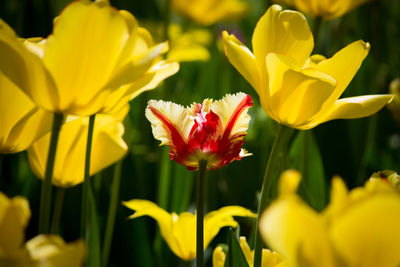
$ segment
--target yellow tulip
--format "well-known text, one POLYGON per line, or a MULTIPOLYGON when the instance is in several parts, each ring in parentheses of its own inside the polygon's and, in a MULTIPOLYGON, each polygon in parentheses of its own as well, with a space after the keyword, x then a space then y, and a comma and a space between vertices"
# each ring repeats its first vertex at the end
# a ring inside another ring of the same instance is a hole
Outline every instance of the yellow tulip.
MULTIPOLYGON (((281 265, 279 264, 283 261, 283 257, 279 254, 268 249, 262 249, 262 260, 261 267, 276 267, 281 265)), ((239 242, 240 240, 240 246, 245 257, 249 267, 253 267, 254 255, 254 251, 251 250, 247 242, 245 237, 241 236, 239 242)), ((217 246, 214 250, 213 255, 213 267, 224 267, 226 257, 225 253, 221 247, 217 246)))
POLYGON ((286 4, 297 9, 298 10, 314 17, 322 17, 326 19, 330 19, 334 18, 339 17, 350 11, 360 5, 368 1, 369 0, 275 0, 273 1, 279 4, 286 4))
POLYGON ((24 198, 18 196, 10 199, 0 191, 0 266, 14 267, 38 267, 42 266, 55 267, 77 267, 82 265, 85 258, 86 248, 82 240, 67 244, 60 237, 53 235, 46 236, 40 235, 35 237, 24 244, 24 232, 30 218, 31 214, 28 201, 24 198))
POLYGON ((210 32, 204 29, 196 29, 185 31, 183 31, 180 25, 176 24, 171 24, 169 28, 168 32, 170 43, 170 49, 166 58, 180 62, 187 61, 206 61, 210 59, 210 54, 207 47, 212 41, 212 36, 210 32))
MULTIPOLYGON (((184 260, 193 260, 196 256, 196 217, 194 213, 184 212, 178 215, 174 212, 170 214, 151 201, 138 199, 134 199, 122 203, 128 208, 137 211, 129 218, 137 218, 143 216, 149 216, 156 220, 161 230, 161 234, 172 251, 179 257, 184 260)), ((204 248, 206 248, 211 241, 218 233, 221 228, 226 226, 237 227, 238 223, 234 220, 233 216, 250 217, 256 217, 256 215, 247 209, 239 206, 228 206, 209 213, 204 218, 204 248)))
POLYGON ((237 19, 244 15, 248 9, 248 5, 246 2, 238 0, 172 0, 171 2, 172 6, 175 10, 199 24, 206 25, 210 25, 220 21, 237 19))
POLYGON ((39 235, 30 240, 25 244, 25 248, 28 252, 30 261, 34 263, 30 266, 40 267, 38 266, 59 267, 74 267, 83 266, 84 259, 86 258, 86 246, 84 241, 80 240, 73 242, 67 244, 62 238, 56 235, 39 235))
POLYGON ((19 196, 9 199, 4 193, 0 192, 0 257, 3 255, 14 255, 22 246, 24 242, 25 234, 25 229, 31 216, 31 214, 28 201, 24 198, 19 196))
MULTIPOLYGON (((297 187, 292 187, 292 192, 287 191, 271 204, 262 215, 260 222, 260 232, 266 243, 273 249, 279 252, 287 259, 285 266, 312 267, 322 266, 327 267, 343 266, 348 267, 396 267, 400 262, 400 228, 400 214, 396 211, 400 210, 400 194, 387 182, 375 179, 367 182, 364 187, 356 188, 349 192, 340 177, 334 177, 332 184, 330 202, 327 208, 320 214, 313 210, 295 193, 297 187)), ((299 180, 300 174, 291 171, 291 175, 283 174, 281 178, 281 184, 293 183, 293 179, 299 180)))
MULTIPOLYGON (((70 116, 67 120, 69 120, 61 129, 56 156, 52 181, 54 185, 65 188, 73 186, 83 182, 84 176, 85 155, 87 138, 88 118, 70 116)), ((125 154, 128 148, 122 138, 124 131, 123 124, 117 119, 113 117, 99 114, 96 117, 93 136, 92 151, 92 155, 90 164, 90 174, 92 175, 120 160, 125 154)), ((50 139, 50 133, 40 139, 28 149, 28 157, 30 165, 36 176, 43 179, 47 160, 47 156, 50 139)))
POLYGON ((115 95, 130 95, 132 88, 123 86, 139 80, 147 73, 153 74, 152 78, 146 78, 146 82, 152 82, 157 69, 169 68, 169 76, 176 72, 178 67, 176 63, 170 62, 171 67, 166 64, 155 66, 159 60, 159 55, 168 49, 166 42, 153 46, 150 34, 138 25, 133 15, 126 11, 119 11, 111 7, 107 1, 100 1, 92 2, 83 0, 73 2, 66 7, 55 21, 53 33, 45 40, 26 41, 24 45, 18 40, 10 28, 2 21, 0 27, 0 56, 2 60, 0 64, 0 69, 6 76, 26 93, 39 106, 49 111, 86 116, 101 112, 108 101, 114 102, 112 93, 116 90, 123 90, 123 92, 115 95))
POLYGON ((309 129, 329 120, 359 118, 374 114, 392 99, 392 95, 370 95, 338 99, 339 98, 358 70, 362 62, 368 53, 370 45, 362 41, 356 41, 347 46, 328 59, 320 55, 314 55, 310 57, 314 43, 312 34, 305 18, 301 13, 289 10, 285 11, 278 5, 272 5, 258 22, 254 31, 252 39, 253 53, 234 36, 224 31, 223 35, 226 55, 232 64, 258 93, 264 111, 272 118, 278 122, 297 129, 309 129))
POLYGON ((52 114, 39 108, 16 86, 0 71, 0 153, 16 153, 25 150, 35 141, 51 130, 52 114))

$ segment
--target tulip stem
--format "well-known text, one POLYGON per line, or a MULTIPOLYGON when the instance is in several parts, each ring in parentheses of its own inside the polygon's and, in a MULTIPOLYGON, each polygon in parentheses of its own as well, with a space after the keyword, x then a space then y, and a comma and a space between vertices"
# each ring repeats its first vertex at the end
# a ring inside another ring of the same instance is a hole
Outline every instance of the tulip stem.
POLYGON ((164 15, 164 23, 163 41, 169 41, 169 34, 168 34, 171 17, 171 7, 170 0, 165 0, 164 15))
POLYGON ((57 145, 62 124, 64 116, 60 113, 54 113, 53 123, 51 136, 47 160, 44 180, 42 182, 40 203, 39 226, 39 234, 47 234, 49 231, 50 215, 52 191, 52 180, 55 160, 56 154, 57 145))
POLYGON ((280 169, 279 167, 284 161, 284 156, 286 152, 287 143, 293 132, 292 129, 282 124, 279 124, 276 136, 270 153, 265 171, 261 193, 261 197, 258 210, 258 215, 256 223, 255 247, 254 263, 254 267, 261 267, 261 259, 263 244, 259 232, 259 220, 261 215, 264 210, 271 202, 276 196, 277 192, 277 183, 280 169))
POLYGON ((113 181, 111 187, 111 192, 110 201, 107 220, 106 228, 102 252, 102 258, 101 262, 102 266, 107 266, 109 255, 113 234, 116 213, 119 201, 118 202, 119 196, 119 192, 121 176, 122 168, 122 161, 120 161, 115 164, 114 168, 113 181))
POLYGON ((51 226, 51 231, 49 231, 53 234, 58 234, 59 224, 62 208, 64 197, 65 190, 62 188, 57 188, 55 204, 53 212, 53 214, 51 226))
POLYGON ((205 185, 207 166, 207 160, 201 159, 199 162, 199 173, 198 177, 197 196, 197 214, 196 221, 197 219, 196 228, 196 267, 204 267, 204 219, 203 221, 204 215, 204 205, 205 185))
POLYGON ((89 117, 88 133, 86 151, 85 163, 84 178, 82 197, 81 220, 81 231, 80 235, 85 241, 86 239, 87 227, 87 217, 89 204, 88 203, 89 186, 90 186, 89 182, 90 174, 90 167, 91 151, 93 135, 95 119, 95 114, 89 117))
POLYGON ((319 16, 314 19, 313 29, 314 41, 314 53, 319 52, 320 52, 321 49, 319 45, 320 45, 319 39, 323 21, 322 17, 319 16))

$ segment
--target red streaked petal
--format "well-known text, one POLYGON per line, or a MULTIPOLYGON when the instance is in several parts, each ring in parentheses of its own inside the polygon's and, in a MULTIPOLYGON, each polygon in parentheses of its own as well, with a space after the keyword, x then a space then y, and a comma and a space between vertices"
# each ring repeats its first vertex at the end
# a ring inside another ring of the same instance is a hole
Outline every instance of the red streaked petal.
POLYGON ((250 95, 245 95, 240 103, 239 103, 234 111, 230 117, 225 129, 222 139, 228 139, 231 134, 234 135, 238 133, 246 132, 249 124, 250 117, 247 113, 247 109, 253 105, 252 102, 250 95))

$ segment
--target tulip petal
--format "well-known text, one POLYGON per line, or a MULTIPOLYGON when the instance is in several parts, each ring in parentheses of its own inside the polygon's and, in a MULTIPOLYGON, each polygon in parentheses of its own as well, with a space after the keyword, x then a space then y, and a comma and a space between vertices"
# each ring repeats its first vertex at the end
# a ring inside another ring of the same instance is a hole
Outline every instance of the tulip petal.
MULTIPOLYGON (((193 214, 188 212, 184 212, 178 215, 172 212, 172 217, 174 222, 170 233, 168 233, 172 238, 164 237, 168 243, 171 249, 176 255, 185 260, 193 260, 196 256, 196 216, 193 214)), ((204 249, 209 245, 204 238, 204 249)), ((206 228, 205 233, 206 235, 206 228)))
MULTIPOLYGON (((82 117, 68 122, 62 126, 59 138, 59 144, 57 148, 55 164, 52 182, 57 186, 67 188, 83 182, 84 176, 84 167, 88 125, 88 117, 82 117)), ((96 115, 93 137, 92 150, 92 157, 90 169, 90 174, 92 175, 121 159, 125 154, 128 148, 122 138, 124 130, 122 123, 117 119, 109 116, 101 115, 96 115)), ((28 153, 28 157, 30 165, 34 172, 39 178, 43 179, 47 159, 48 147, 50 140, 50 134, 48 134, 40 139, 29 148, 28 153)))
POLYGON ((246 134, 249 125, 250 117, 247 113, 248 109, 252 105, 252 101, 250 96, 243 93, 237 93, 235 94, 228 94, 221 99, 222 100, 214 101, 210 106, 210 110, 217 114, 221 122, 222 126, 224 130, 224 138, 227 133, 226 139, 230 136, 246 134))
POLYGON ((36 104, 48 110, 52 110, 52 103, 58 101, 58 96, 55 88, 55 84, 51 76, 37 56, 27 50, 23 45, 16 37, 12 30, 5 22, 0 19, 0 71, 5 76, 30 97, 33 99, 36 104), (36 89, 40 87, 40 91, 36 89))
POLYGON ((351 212, 344 213, 343 216, 337 218, 330 229, 330 236, 338 253, 345 259, 349 266, 361 266, 365 267, 386 266, 397 266, 400 261, 400 241, 400 231, 399 227, 400 223, 400 214, 396 211, 400 210, 400 196, 396 193, 390 194, 380 194, 372 196, 352 205, 351 212))
POLYGON ((360 40, 361 41, 356 41, 348 45, 344 48, 339 51, 332 57, 328 59, 320 61, 316 66, 317 69, 321 71, 326 73, 332 77, 337 81, 337 85, 335 90, 330 97, 326 104, 326 108, 329 109, 334 102, 340 97, 359 69, 364 59, 367 55, 370 49, 370 45, 360 40))
POLYGON ((233 216, 250 217, 254 218, 258 216, 249 210, 239 206, 228 206, 218 209, 220 210, 213 211, 207 214, 204 218, 204 244, 206 248, 213 238, 214 238, 221 228, 227 226, 236 227, 238 223, 234 220, 233 216))
POLYGON ((347 119, 360 118, 372 115, 378 111, 391 101, 394 95, 363 95, 365 96, 350 97, 337 100, 334 107, 332 112, 323 120, 323 122, 336 119, 347 119))
POLYGON ((254 56, 251 51, 238 40, 234 35, 230 35, 224 30, 223 35, 225 54, 230 62, 237 70, 250 84, 257 92, 259 94, 261 94, 261 88, 260 74, 256 66, 256 60, 254 56))
POLYGON ((109 81, 104 87, 107 88, 111 88, 115 89, 125 84, 127 84, 138 79, 153 65, 155 60, 159 57, 162 52, 168 47, 166 42, 165 42, 152 47, 146 51, 137 55, 130 61, 124 65, 119 68, 112 76, 109 81))
POLYGON ((55 79, 60 97, 60 103, 57 104, 59 110, 76 113, 77 107, 92 105, 97 105, 92 108, 95 112, 100 108, 102 103, 92 102, 102 89, 110 78, 113 71, 118 63, 119 57, 129 37, 128 26, 123 17, 114 9, 104 2, 98 2, 94 3, 81 1, 77 1, 72 3, 64 9, 54 26, 53 34, 48 37, 43 60, 46 66, 55 79))
POLYGON ((28 241, 25 245, 31 259, 39 264, 51 267, 59 267, 80 266, 83 264, 86 257, 86 246, 84 241, 80 240, 73 242, 69 243, 65 243, 61 237, 54 235, 39 235, 28 241))
POLYGON ((269 94, 268 103, 263 102, 262 104, 270 108, 273 118, 283 123, 293 127, 300 128, 304 125, 307 125, 314 115, 318 113, 325 102, 328 99, 335 87, 336 83, 334 79, 328 75, 315 69, 300 69, 291 59, 281 55, 271 53, 266 56, 267 70, 270 78, 269 83, 269 94))
POLYGON ((183 146, 187 138, 194 123, 190 117, 187 110, 183 106, 170 102, 150 100, 147 107, 145 114, 147 118, 151 123, 152 129, 153 134, 155 138, 161 141, 161 145, 165 145, 163 144, 178 146, 183 146))
POLYGON ((263 75, 265 70, 265 58, 268 53, 276 53, 284 55, 293 59, 300 65, 303 65, 308 58, 313 49, 314 42, 312 34, 305 17, 299 12, 288 10, 282 11, 282 8, 278 5, 272 5, 258 22, 254 31, 252 40, 253 50, 261 75, 263 75))
POLYGON ((24 241, 25 229, 29 220, 31 216, 28 202, 25 198, 21 197, 15 197, 10 199, 4 194, 0 191, 0 254, 12 254, 19 250, 24 241))
POLYGON ((302 260, 306 259, 308 264, 299 266, 319 266, 334 267, 333 255, 331 253, 331 249, 327 235, 325 231, 323 223, 317 213, 310 208, 296 195, 292 195, 283 197, 272 203, 262 215, 260 222, 260 231, 261 235, 267 244, 273 249, 290 259, 296 259, 301 254, 302 260))
POLYGON ((226 254, 224 252, 222 247, 218 246, 214 249, 212 259, 213 265, 211 266, 216 267, 224 267, 226 256, 226 254))

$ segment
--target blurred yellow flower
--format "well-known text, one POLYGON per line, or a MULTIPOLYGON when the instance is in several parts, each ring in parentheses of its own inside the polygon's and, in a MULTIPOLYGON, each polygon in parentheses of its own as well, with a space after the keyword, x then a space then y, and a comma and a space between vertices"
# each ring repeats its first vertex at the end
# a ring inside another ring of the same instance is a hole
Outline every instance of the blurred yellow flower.
POLYGON ((272 118, 278 122, 297 129, 310 129, 321 123, 335 119, 347 119, 364 117, 375 113, 391 100, 392 95, 370 95, 338 99, 339 98, 358 70, 362 62, 368 53, 370 45, 360 40, 352 43, 344 48, 328 59, 320 55, 314 55, 310 57, 314 43, 312 34, 305 18, 301 13, 289 10, 285 11, 278 5, 272 5, 258 22, 253 33, 252 42, 254 54, 234 36, 224 31, 223 35, 226 55, 231 63, 252 86, 258 94, 264 111, 272 118))
POLYGON ((0 154, 4 153, 16 153, 27 149, 32 143, 51 130, 52 114, 43 110, 38 107, 16 86, 0 71, 0 154))
MULTIPOLYGON (((137 211, 129 218, 137 218, 143 216, 149 216, 156 220, 160 228, 163 237, 172 251, 179 257, 184 260, 193 260, 196 256, 196 215, 188 212, 184 212, 178 215, 174 212, 170 214, 152 202, 147 200, 134 199, 122 203, 128 208, 137 211)), ((221 228, 226 226, 237 227, 238 223, 234 220, 233 216, 250 217, 256 217, 256 215, 247 209, 239 206, 228 206, 209 213, 204 217, 204 248, 206 248, 211 241, 218 233, 221 228)))
POLYGON ((6 76, 26 93, 39 106, 49 111, 86 116, 102 111, 106 102, 111 101, 113 97, 131 95, 137 89, 138 85, 133 88, 123 86, 142 79, 139 83, 143 86, 150 82, 154 82, 156 70, 169 68, 168 75, 163 74, 164 78, 177 72, 178 64, 170 62, 173 68, 167 64, 155 65, 159 64, 159 55, 168 49, 167 43, 153 45, 150 34, 144 29, 139 27, 133 15, 126 11, 119 11, 109 5, 107 1, 75 1, 66 7, 55 21, 53 33, 45 40, 29 40, 22 44, 16 37, 12 30, 2 21, 0 27, 0 57, 3 59, 0 64, 0 69, 6 76), (116 90, 122 90, 122 93, 112 94, 116 90), (142 77, 149 72, 151 77, 142 77))
POLYGON ((243 16, 247 11, 249 7, 248 3, 240 0, 171 0, 172 7, 178 12, 189 18, 199 24, 206 25, 210 25, 221 21, 230 20, 234 20, 239 18, 243 16))
POLYGON ((205 61, 209 60, 210 56, 207 46, 211 43, 212 39, 212 34, 208 30, 204 29, 194 29, 186 31, 183 31, 181 26, 177 24, 170 24, 168 32, 170 44, 170 49, 167 54, 167 58, 173 60, 180 62, 187 61, 205 61))
POLYGON ((24 198, 18 196, 11 199, 7 197, 4 193, 0 192, 0 258, 4 255, 15 255, 23 245, 25 236, 25 229, 31 216, 31 214, 28 201, 24 198))
MULTIPOLYGON (((56 156, 52 181, 55 186, 67 188, 83 182, 84 178, 85 153, 86 149, 88 121, 88 117, 81 117, 77 118, 70 116, 67 122, 61 129, 56 156)), ((128 148, 122 137, 124 131, 124 127, 120 120, 111 116, 98 114, 96 117, 93 136, 92 151, 92 155, 90 164, 90 174, 92 175, 120 160, 125 154, 128 148)), ((51 134, 50 133, 40 139, 28 149, 28 157, 30 165, 36 175, 43 180, 47 159, 48 148, 51 134)))
POLYGON ((23 197, 18 196, 10 199, 0 191, 0 266, 14 267, 38 267, 42 266, 53 267, 77 267, 82 265, 86 256, 86 247, 84 242, 80 240, 72 243, 66 244, 59 236, 53 235, 40 235, 35 237, 24 244, 24 232, 30 218, 31 214, 28 201, 23 197))
MULTIPOLYGON (((283 261, 283 257, 279 254, 268 249, 262 249, 262 260, 261 267, 275 267, 280 266, 279 264, 283 261)), ((249 267, 253 267, 254 257, 254 251, 251 250, 246 240, 246 237, 241 236, 239 242, 240 240, 240 246, 245 257, 249 267)), ((226 256, 225 252, 223 250, 219 245, 214 249, 213 256, 213 267, 224 267, 226 256)))
POLYGON ((330 19, 334 18, 339 17, 350 11, 360 5, 370 0, 274 0, 273 2, 280 4, 286 4, 297 9, 298 10, 314 17, 322 17, 326 19, 330 19))
MULTIPOLYGON (((313 210, 295 193, 297 187, 289 186, 293 191, 288 190, 269 206, 263 214, 260 221, 260 232, 267 244, 273 249, 281 253, 286 259, 285 266, 318 267, 318 266, 331 267, 343 266, 350 267, 396 267, 400 262, 400 227, 400 214, 396 211, 400 210, 400 194, 388 183, 382 180, 375 179, 367 182, 364 187, 356 188, 349 192, 340 177, 334 177, 332 183, 330 202, 326 209, 320 214, 313 210)), ((297 184, 300 179, 300 174, 293 171, 283 173, 280 181, 281 185, 286 183, 297 184)))

